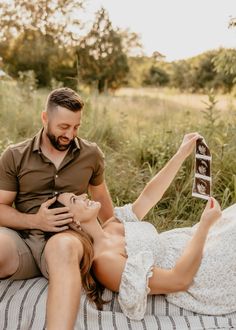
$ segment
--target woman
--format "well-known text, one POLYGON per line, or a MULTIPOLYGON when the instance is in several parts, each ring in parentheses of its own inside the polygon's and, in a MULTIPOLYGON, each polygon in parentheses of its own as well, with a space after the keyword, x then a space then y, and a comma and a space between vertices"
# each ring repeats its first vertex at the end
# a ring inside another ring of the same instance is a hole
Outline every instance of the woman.
POLYGON ((148 184, 134 203, 116 209, 116 216, 110 219, 101 227, 97 219, 100 203, 89 200, 85 194, 79 196, 69 193, 60 194, 58 201, 69 207, 74 215, 74 222, 93 238, 94 253, 93 270, 98 280, 107 288, 113 291, 119 292, 119 303, 125 315, 132 319, 140 320, 144 316, 148 294, 166 294, 169 301, 181 307, 203 314, 218 314, 229 313, 236 310, 236 262, 232 263, 232 256, 236 254, 236 225, 232 219, 229 212, 215 224, 216 220, 220 218, 221 212, 219 205, 213 197, 209 200, 198 224, 191 228, 181 228, 159 234, 150 223, 140 221, 147 213, 160 199, 168 187, 184 160, 192 151, 199 136, 197 133, 186 134, 178 151, 166 165, 148 184), (209 229, 214 225, 208 236, 209 229), (203 254, 204 244, 206 249, 203 254))

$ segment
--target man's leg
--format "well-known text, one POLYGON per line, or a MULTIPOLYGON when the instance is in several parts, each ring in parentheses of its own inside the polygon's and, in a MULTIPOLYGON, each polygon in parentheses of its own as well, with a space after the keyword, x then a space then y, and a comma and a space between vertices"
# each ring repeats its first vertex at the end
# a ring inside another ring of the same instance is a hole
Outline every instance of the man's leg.
POLYGON ((6 278, 17 279, 26 279, 31 278, 36 276, 40 276, 40 272, 35 262, 30 250, 23 240, 16 231, 8 228, 1 227, 0 230, 0 278, 2 279, 6 278))
POLYGON ((59 233, 51 237, 47 243, 45 248, 44 255, 46 261, 49 280, 48 296, 47 303, 47 314, 46 318, 47 330, 73 330, 79 307, 81 291, 81 282, 80 269, 79 265, 83 255, 83 246, 75 232, 68 231, 64 233, 59 233))
POLYGON ((9 277, 14 274, 17 270, 19 266, 19 257, 16 246, 13 241, 12 238, 7 235, 0 233, 0 278, 5 278, 9 277))

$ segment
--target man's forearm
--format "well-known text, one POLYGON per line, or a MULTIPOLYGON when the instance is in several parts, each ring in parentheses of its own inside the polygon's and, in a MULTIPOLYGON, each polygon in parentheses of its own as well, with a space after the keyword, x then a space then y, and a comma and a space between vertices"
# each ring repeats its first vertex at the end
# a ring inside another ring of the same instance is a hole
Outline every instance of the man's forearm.
POLYGON ((89 191, 93 200, 97 201, 101 203, 101 208, 98 215, 100 221, 103 222, 104 222, 113 216, 114 214, 113 206, 111 198, 105 182, 104 180, 100 185, 96 186, 90 185, 89 187, 89 191))
POLYGON ((111 198, 107 197, 103 198, 102 198, 98 201, 100 201, 102 206, 100 210, 98 215, 99 219, 102 223, 109 219, 110 218, 114 215, 114 211, 112 203, 111 198))
POLYGON ((0 226, 6 227, 19 230, 30 229, 32 229, 33 219, 35 215, 33 214, 28 214, 22 213, 18 211, 14 208, 8 205, 0 204, 0 226))

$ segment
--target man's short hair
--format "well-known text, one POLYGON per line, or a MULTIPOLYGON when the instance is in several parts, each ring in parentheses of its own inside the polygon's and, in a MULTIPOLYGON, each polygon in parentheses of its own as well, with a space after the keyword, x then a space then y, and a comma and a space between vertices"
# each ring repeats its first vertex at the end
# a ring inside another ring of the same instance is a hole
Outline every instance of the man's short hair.
POLYGON ((46 106, 46 111, 52 111, 52 110, 57 108, 57 106, 60 106, 72 111, 75 112, 82 110, 84 103, 80 96, 73 90, 69 88, 65 87, 63 87, 54 90, 50 93, 47 99, 46 106))

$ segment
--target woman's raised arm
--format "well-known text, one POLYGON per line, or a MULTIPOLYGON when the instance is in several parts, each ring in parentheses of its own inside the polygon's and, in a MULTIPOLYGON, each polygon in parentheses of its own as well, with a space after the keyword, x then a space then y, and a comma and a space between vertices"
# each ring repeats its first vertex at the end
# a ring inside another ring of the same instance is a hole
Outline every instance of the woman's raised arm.
POLYGON ((203 251, 204 246, 207 236, 209 230, 214 223, 220 218, 221 214, 221 210, 220 206, 216 200, 212 197, 208 201, 197 228, 192 238, 188 243, 179 259, 178 259, 174 268, 169 270, 154 268, 153 273, 153 277, 149 280, 150 294, 162 294, 181 291, 186 291, 191 284, 195 275, 199 268, 201 262, 203 251))
POLYGON ((169 161, 153 178, 145 187, 137 199, 133 204, 132 208, 137 217, 141 220, 156 203, 160 200, 167 189, 173 180, 185 159, 191 154, 195 146, 195 141, 201 136, 197 133, 190 133, 185 135, 181 144, 177 152, 169 161))

